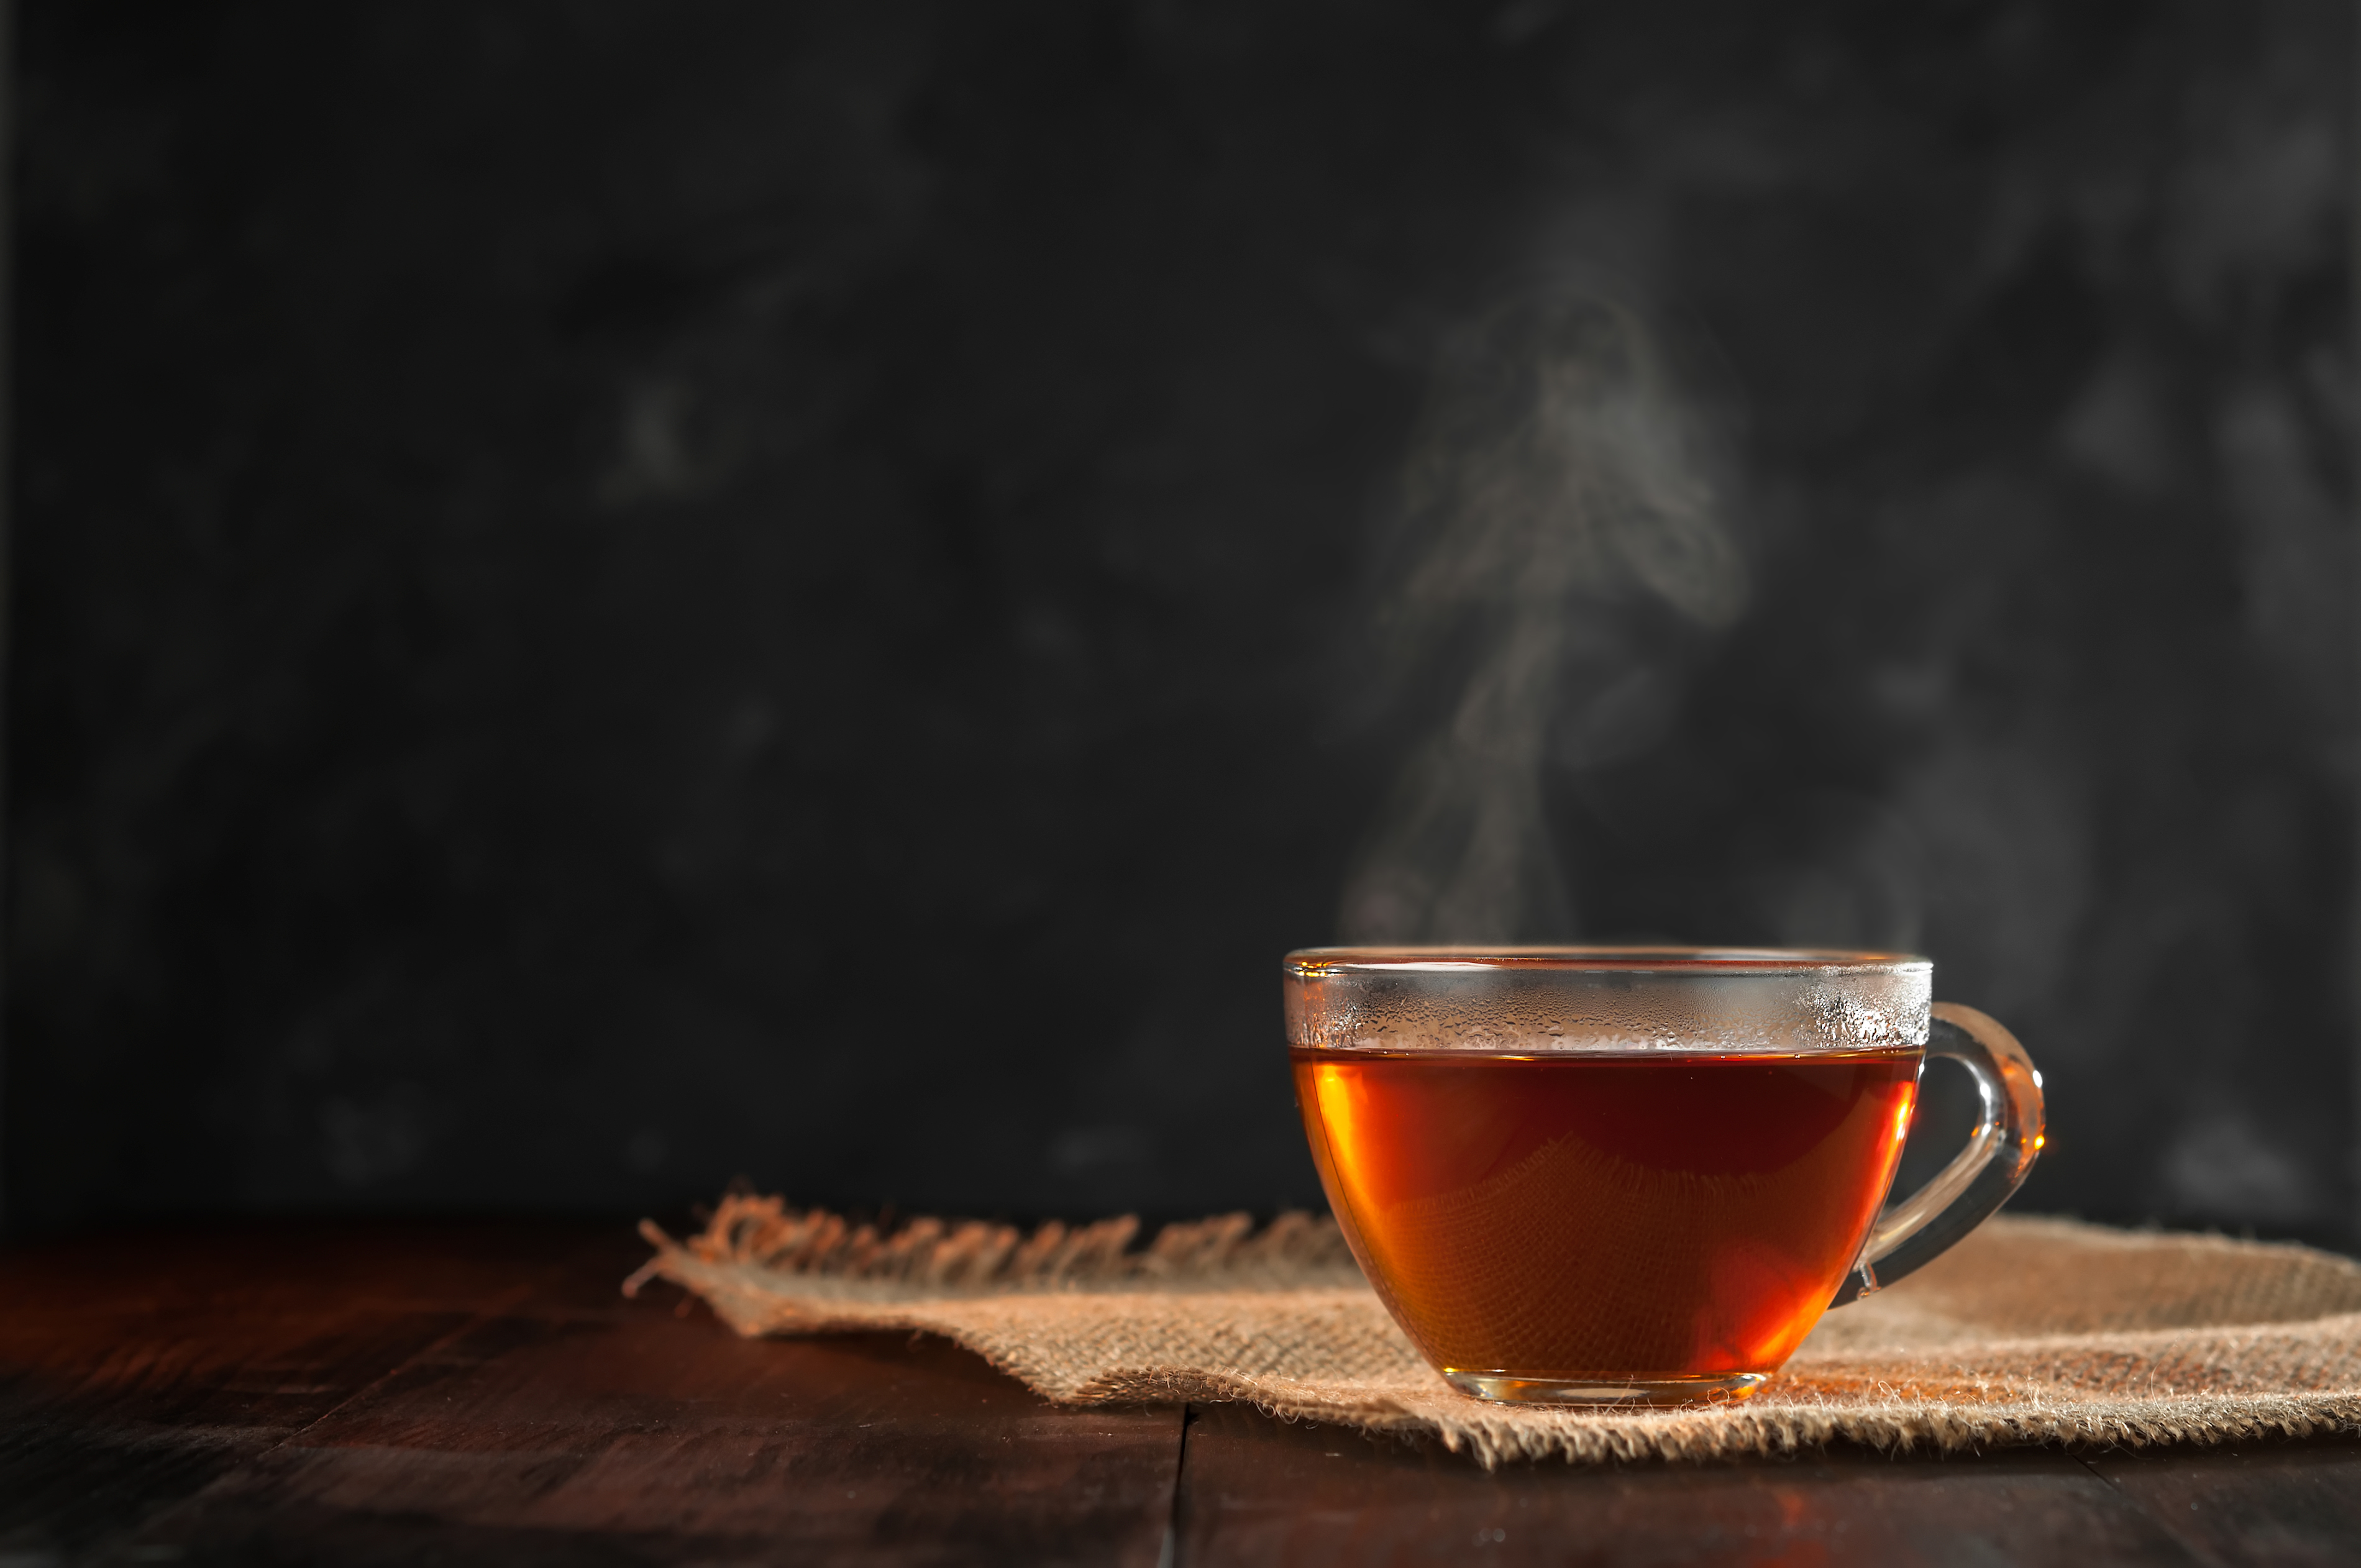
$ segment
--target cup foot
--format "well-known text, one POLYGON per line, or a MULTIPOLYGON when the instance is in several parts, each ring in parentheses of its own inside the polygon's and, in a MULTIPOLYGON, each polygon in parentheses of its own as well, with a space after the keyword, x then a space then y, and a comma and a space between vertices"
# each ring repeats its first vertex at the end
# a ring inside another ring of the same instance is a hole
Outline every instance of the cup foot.
POLYGON ((1460 1391, 1480 1398, 1512 1404, 1653 1408, 1723 1404, 1748 1398, 1769 1380, 1769 1374, 1688 1375, 1627 1380, 1598 1378, 1567 1379, 1525 1376, 1505 1372, 1444 1368, 1442 1376, 1460 1391))

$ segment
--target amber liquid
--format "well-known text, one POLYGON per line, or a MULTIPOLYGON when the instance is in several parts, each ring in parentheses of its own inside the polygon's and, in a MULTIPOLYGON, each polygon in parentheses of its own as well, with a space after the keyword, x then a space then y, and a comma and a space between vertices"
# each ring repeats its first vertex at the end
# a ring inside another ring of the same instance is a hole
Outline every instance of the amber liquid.
POLYGON ((1854 1259, 1892 1180, 1916 1103, 1917 1052, 1766 1056, 1499 1055, 1444 1052, 1319 1051, 1291 1051, 1299 1103, 1331 1205, 1370 1279, 1419 1349, 1443 1369, 1578 1380, 1650 1379, 1773 1371, 1817 1322, 1854 1259))

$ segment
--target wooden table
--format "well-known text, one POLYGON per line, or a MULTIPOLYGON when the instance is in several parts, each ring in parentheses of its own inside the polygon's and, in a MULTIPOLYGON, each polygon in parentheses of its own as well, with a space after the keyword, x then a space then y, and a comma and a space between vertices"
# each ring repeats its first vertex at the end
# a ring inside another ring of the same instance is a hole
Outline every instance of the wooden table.
POLYGON ((644 1253, 626 1226, 364 1224, 111 1236, 19 1250, 0 1259, 0 1568, 89 1563, 1205 1563, 1438 1562, 1562 1563, 2339 1563, 2361 1562, 2361 1442, 2246 1445, 2235 1451, 1891 1459, 1850 1449, 1783 1462, 1579 1470, 1554 1464, 1485 1472, 1458 1455, 1220 1407, 1060 1410, 940 1341, 879 1337, 745 1342, 664 1287, 627 1303, 615 1287, 644 1253))

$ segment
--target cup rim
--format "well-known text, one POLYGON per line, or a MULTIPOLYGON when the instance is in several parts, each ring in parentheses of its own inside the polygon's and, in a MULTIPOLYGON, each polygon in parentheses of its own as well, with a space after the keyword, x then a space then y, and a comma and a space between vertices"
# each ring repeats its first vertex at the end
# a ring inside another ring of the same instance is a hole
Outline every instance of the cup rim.
POLYGON ((1862 949, 1644 945, 1405 945, 1316 947, 1295 949, 1286 955, 1282 965, 1289 977, 1306 979, 1352 973, 1462 973, 1483 970, 1761 975, 1932 971, 1932 960, 1921 955, 1862 949))

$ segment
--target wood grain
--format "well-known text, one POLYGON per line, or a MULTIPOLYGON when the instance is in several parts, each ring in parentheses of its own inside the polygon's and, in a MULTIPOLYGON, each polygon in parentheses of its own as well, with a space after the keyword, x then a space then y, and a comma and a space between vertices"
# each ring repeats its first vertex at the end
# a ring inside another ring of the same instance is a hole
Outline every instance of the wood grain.
POLYGON ((16 1302, 0 1339, 10 1403, 0 1414, 0 1489, 10 1498, 3 1551, 93 1561, 627 1561, 1156 1563, 1169 1525, 1182 1411, 1055 1409, 950 1345, 899 1338, 748 1342, 674 1298, 627 1303, 616 1286, 645 1252, 628 1230, 511 1227, 116 1240, 13 1258, 4 1277, 16 1302))
POLYGON ((2344 1564, 2361 1561, 2361 1446, 2349 1442, 2297 1442, 2244 1445, 2233 1450, 2170 1450, 2100 1453, 2087 1460, 2093 1471, 2150 1511, 2204 1562, 2230 1568, 2344 1564))
POLYGON ((1552 1563, 2302 1564, 2361 1561, 2361 1444, 2321 1442, 2090 1456, 2022 1451, 1974 1458, 1890 1460, 1853 1450, 1746 1465, 1479 1468, 1460 1455, 1213 1406, 1176 1409, 1060 1410, 943 1342, 887 1336, 746 1342, 673 1296, 626 1303, 615 1287, 644 1252, 624 1226, 390 1224, 290 1227, 100 1238, 0 1257, 0 1564, 16 1568, 141 1563, 1552 1563))
POLYGON ((1839 1564, 2186 1564, 2203 1561, 2143 1509, 2068 1455, 2035 1451, 1965 1459, 1894 1459, 1851 1451, 1777 1463, 1579 1469, 1560 1464, 1508 1466, 1488 1475, 1461 1455, 1371 1439, 1348 1429, 1286 1425, 1235 1406, 1192 1409, 1179 1508, 1180 1561, 1186 1565, 1451 1563, 1642 1565, 1685 1563, 1839 1564))
MULTIPOLYGON (((438 1229, 435 1245, 420 1246, 417 1233, 363 1226, 334 1234, 304 1227, 192 1235, 121 1235, 0 1257, 0 1552, 28 1558, 79 1552, 139 1521, 298 1431, 480 1316, 502 1290, 518 1291, 520 1273, 470 1266, 471 1242, 489 1243, 489 1233, 438 1229)), ((545 1266, 577 1237, 544 1229, 531 1238, 545 1266)))
POLYGON ((1179 1410, 1058 1410, 942 1342, 867 1338, 809 1342, 743 1341, 707 1318, 642 1310, 595 1317, 502 1316, 420 1357, 390 1381, 201 1493, 147 1530, 134 1545, 221 1562, 273 1543, 358 1563, 432 1553, 446 1560, 592 1559, 618 1551, 635 1562, 878 1563, 997 1562, 1155 1563, 1167 1527, 1180 1449, 1179 1410))

